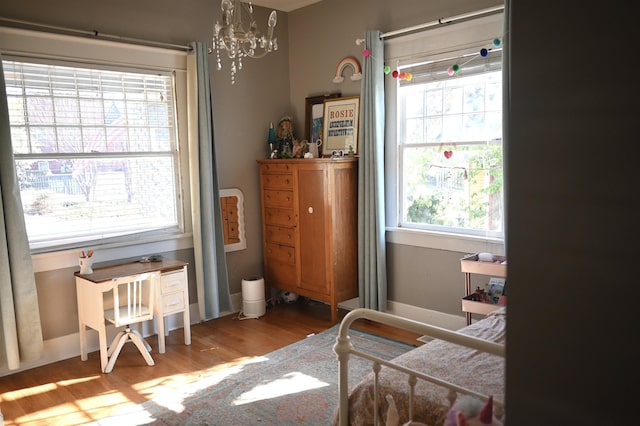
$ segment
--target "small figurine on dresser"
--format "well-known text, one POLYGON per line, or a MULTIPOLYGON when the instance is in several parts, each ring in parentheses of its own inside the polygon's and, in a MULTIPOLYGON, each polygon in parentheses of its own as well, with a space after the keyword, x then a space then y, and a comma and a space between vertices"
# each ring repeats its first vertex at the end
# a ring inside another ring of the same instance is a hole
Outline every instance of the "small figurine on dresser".
POLYGON ((293 125, 292 118, 288 116, 280 118, 276 131, 276 135, 278 150, 280 154, 280 158, 291 158, 293 155, 294 141, 296 140, 293 125))
POLYGON ((293 145, 292 158, 308 158, 304 155, 308 153, 308 143, 306 140, 300 141, 294 138, 293 145))
POLYGON ((275 129, 272 122, 270 125, 268 135, 269 157, 269 158, 273 159, 279 157, 279 148, 277 142, 276 134, 275 129))

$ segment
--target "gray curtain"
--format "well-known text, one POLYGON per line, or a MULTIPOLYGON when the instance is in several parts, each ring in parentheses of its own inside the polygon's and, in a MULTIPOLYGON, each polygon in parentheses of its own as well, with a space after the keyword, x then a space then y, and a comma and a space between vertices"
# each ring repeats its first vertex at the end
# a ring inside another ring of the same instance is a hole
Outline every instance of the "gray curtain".
POLYGON ((12 149, 5 81, 2 65, 2 58, 0 54, 0 208, 0 366, 6 366, 10 370, 19 369, 21 361, 34 361, 43 355, 43 343, 34 271, 25 226, 23 212, 12 149))
MULTIPOLYGON (((230 295, 222 226, 222 219, 215 151, 210 77, 206 47, 200 42, 191 43, 192 50, 191 55, 195 56, 195 82, 197 95, 193 113, 197 122, 197 135, 190 135, 190 145, 192 196, 193 205, 192 216, 194 227, 194 250, 196 261, 196 275, 198 290, 198 301, 201 320, 219 317, 222 311, 230 311, 232 307, 230 295)), ((189 120, 193 126, 195 120, 189 120)))
POLYGON ((384 96, 384 48, 379 31, 369 31, 366 35, 366 48, 370 50, 370 55, 364 59, 363 76, 361 87, 361 112, 359 132, 360 136, 358 195, 358 211, 359 215, 358 230, 359 303, 360 307, 386 311, 387 303, 387 287, 385 219, 384 172, 384 125, 385 121, 384 96))

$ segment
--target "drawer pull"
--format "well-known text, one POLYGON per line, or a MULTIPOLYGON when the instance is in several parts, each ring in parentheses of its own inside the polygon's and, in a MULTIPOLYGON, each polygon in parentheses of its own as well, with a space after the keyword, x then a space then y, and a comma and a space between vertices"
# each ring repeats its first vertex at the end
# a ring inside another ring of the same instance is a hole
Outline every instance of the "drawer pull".
POLYGON ((310 206, 309 208, 308 206, 308 212, 309 214, 313 214, 314 209, 312 209, 314 208, 310 206))

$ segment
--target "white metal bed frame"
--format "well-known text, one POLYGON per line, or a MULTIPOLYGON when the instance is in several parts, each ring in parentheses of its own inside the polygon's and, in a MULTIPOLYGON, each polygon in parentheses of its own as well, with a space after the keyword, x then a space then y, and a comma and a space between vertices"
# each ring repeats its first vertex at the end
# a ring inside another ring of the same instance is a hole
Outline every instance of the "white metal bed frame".
MULTIPOLYGON (((349 401, 348 364, 350 355, 357 356, 372 361, 372 367, 374 374, 374 424, 379 425, 378 410, 378 374, 382 365, 402 372, 408 375, 408 381, 410 388, 409 418, 413 421, 413 403, 415 386, 419 378, 448 388, 453 398, 452 393, 460 393, 475 396, 485 401, 489 396, 438 378, 423 372, 416 371, 358 350, 352 344, 348 334, 350 326, 358 319, 365 319, 388 325, 474 349, 505 358, 505 345, 488 341, 439 327, 404 318, 391 314, 363 308, 358 308, 348 313, 341 322, 338 335, 333 349, 338 358, 339 366, 339 408, 338 417, 340 426, 347 426, 349 422, 349 401)), ((503 406, 503 401, 494 400, 494 405, 503 406)))

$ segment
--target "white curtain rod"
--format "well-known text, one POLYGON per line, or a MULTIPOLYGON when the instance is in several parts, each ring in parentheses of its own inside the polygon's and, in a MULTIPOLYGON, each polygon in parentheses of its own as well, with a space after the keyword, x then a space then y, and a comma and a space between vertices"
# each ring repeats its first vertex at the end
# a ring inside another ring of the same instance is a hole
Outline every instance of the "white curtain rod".
MULTIPOLYGON (((426 30, 438 26, 453 23, 457 21, 504 12, 504 5, 494 7, 458 15, 446 18, 440 18, 437 20, 398 30, 387 32, 380 35, 380 39, 384 40, 384 39, 419 31, 426 30)), ((362 39, 357 39, 356 44, 360 45, 366 40, 362 39)))
POLYGON ((99 39, 103 39, 113 41, 118 41, 154 47, 166 48, 176 50, 192 50, 189 46, 166 43, 148 40, 125 37, 98 32, 97 30, 88 31, 49 25, 26 21, 9 18, 0 17, 0 23, 4 23, 19 24, 21 28, 34 29, 42 31, 47 30, 62 34, 75 34, 99 39))

